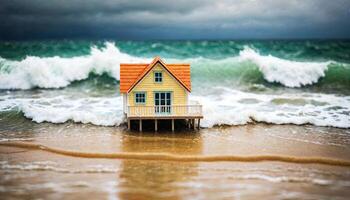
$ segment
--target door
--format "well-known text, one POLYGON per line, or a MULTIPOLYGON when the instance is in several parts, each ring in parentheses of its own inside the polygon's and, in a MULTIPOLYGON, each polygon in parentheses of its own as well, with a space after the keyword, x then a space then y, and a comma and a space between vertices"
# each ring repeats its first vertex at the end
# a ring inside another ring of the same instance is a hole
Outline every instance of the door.
POLYGON ((155 105, 155 113, 158 114, 170 114, 171 112, 171 92, 156 92, 154 93, 155 105))

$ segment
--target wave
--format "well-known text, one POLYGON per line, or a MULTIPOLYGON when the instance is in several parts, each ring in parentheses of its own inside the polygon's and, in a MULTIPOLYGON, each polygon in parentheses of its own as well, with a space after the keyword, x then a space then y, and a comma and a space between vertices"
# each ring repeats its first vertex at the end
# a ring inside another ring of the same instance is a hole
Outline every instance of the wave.
MULTIPOLYGON (((202 103, 205 117, 202 124, 205 127, 212 127, 216 125, 240 125, 249 123, 260 122, 279 124, 308 124, 346 128, 350 128, 350 101, 349 96, 339 95, 329 95, 318 93, 302 93, 308 90, 288 95, 288 89, 264 94, 260 92, 254 93, 240 91, 231 81, 250 83, 264 91, 270 84, 265 85, 266 81, 280 84, 287 87, 299 87, 314 84, 317 90, 322 92, 323 87, 330 89, 331 93, 335 93, 336 84, 349 91, 350 87, 350 65, 333 61, 321 62, 301 62, 278 58, 270 55, 262 55, 252 48, 245 47, 238 55, 222 59, 196 58, 188 58, 181 60, 174 58, 166 59, 166 62, 188 62, 192 64, 193 86, 207 88, 203 93, 199 91, 192 94, 191 99, 202 103)), ((43 122, 62 123, 69 121, 106 126, 118 126, 124 122, 122 108, 122 100, 116 91, 117 86, 114 80, 119 80, 119 63, 129 63, 150 62, 151 58, 144 58, 130 55, 122 52, 112 42, 107 42, 103 48, 92 47, 89 55, 66 58, 56 56, 42 58, 33 56, 29 56, 20 61, 11 60, 0 58, 0 89, 63 88, 74 82, 73 86, 61 91, 42 90, 35 94, 19 91, 1 91, 0 100, 0 118, 4 118, 4 112, 10 112, 11 119, 18 121, 24 118, 15 118, 20 115, 39 123, 43 122), (103 89, 96 82, 106 85, 103 89), (85 94, 83 90, 91 91, 85 94), (114 83, 110 84, 111 79, 114 83)))
POLYGON ((162 161, 192 162, 251 162, 274 161, 301 164, 319 164, 339 166, 350 167, 350 160, 344 160, 328 158, 318 157, 301 157, 282 155, 251 155, 247 156, 231 155, 180 155, 165 153, 146 153, 136 152, 110 153, 88 152, 81 152, 75 151, 56 148, 35 143, 15 142, 2 142, 0 145, 14 147, 29 149, 34 149, 69 156, 87 158, 121 159, 149 160, 162 161))
MULTIPOLYGON (((276 124, 294 124, 298 125, 307 124, 312 124, 318 126, 328 126, 342 128, 350 128, 350 96, 345 97, 327 94, 312 93, 282 94, 258 94, 234 90, 224 87, 217 87, 213 89, 217 92, 203 95, 191 95, 189 101, 199 101, 203 106, 203 110, 204 118, 201 125, 209 128, 218 125, 242 125, 256 122, 260 122, 276 124)), ((43 93, 41 98, 14 98, 10 95, 4 96, 0 96, 0 118, 8 118, 10 111, 12 118, 12 123, 17 120, 16 126, 23 122, 21 118, 12 116, 13 115, 22 115, 38 123, 44 122, 59 123, 70 121, 81 123, 90 123, 95 125, 110 126, 118 126, 124 123, 124 117, 122 109, 122 99, 120 96, 98 97, 72 97, 69 95, 60 95, 52 97, 45 97, 47 93, 43 93)))
POLYGON ((58 123, 63 123, 71 120, 71 121, 79 123, 90 123, 95 125, 106 126, 117 126, 124 122, 123 114, 122 109, 122 101, 121 97, 95 97, 72 99, 60 96, 53 98, 42 98, 36 101, 25 100, 18 102, 18 106, 19 110, 23 113, 25 117, 31 119, 35 122, 39 123, 43 122, 58 123))
POLYGON ((115 173, 119 171, 117 170, 115 166, 95 165, 89 165, 84 168, 76 169, 67 168, 67 167, 58 163, 51 161, 39 161, 29 162, 15 163, 11 163, 7 161, 1 161, 0 164, 0 169, 3 170, 9 171, 9 170, 30 171, 50 171, 64 173, 76 174, 81 173, 115 173))
POLYGON ((113 43, 107 42, 105 44, 105 48, 99 49, 94 46, 91 49, 90 55, 68 58, 64 58, 57 56, 44 58, 33 56, 28 56, 24 59, 20 61, 14 61, 0 58, 0 89, 30 89, 35 87, 44 88, 60 88, 65 87, 74 81, 87 79, 91 73, 99 75, 106 73, 110 76, 118 80, 119 80, 119 67, 120 63, 149 62, 148 59, 134 57, 120 51, 113 43))
MULTIPOLYGON (((94 46, 91 47, 90 55, 80 56, 65 58, 57 56, 51 57, 46 57, 28 56, 20 61, 9 60, 0 57, 0 89, 18 89, 45 88, 60 88, 65 87, 75 81, 88 79, 90 74, 94 74, 98 75, 107 74, 114 79, 119 80, 119 67, 120 63, 139 63, 150 62, 151 58, 144 58, 130 55, 122 52, 111 42, 106 42, 105 47, 100 49, 94 46)), ((327 76, 327 72, 333 70, 333 68, 346 66, 346 69, 336 74, 340 76, 346 76, 340 80, 346 84, 350 83, 350 68, 348 65, 331 61, 323 62, 300 62, 283 59, 269 55, 267 56, 261 55, 256 51, 246 46, 238 55, 222 59, 197 58, 175 59, 166 59, 166 62, 188 62, 192 64, 194 75, 200 76, 205 74, 205 70, 210 71, 209 76, 221 75, 224 73, 231 75, 226 80, 239 78, 246 73, 248 67, 253 73, 248 79, 257 79, 260 75, 268 82, 275 82, 287 87, 300 87, 317 83, 320 78, 327 76), (257 72, 254 71, 257 66, 257 72)), ((338 81, 334 78, 329 81, 338 81)))
POLYGON ((267 56, 263 56, 259 54, 251 48, 246 47, 239 55, 239 59, 244 61, 248 60, 256 64, 261 72, 262 72, 265 79, 269 82, 276 82, 288 87, 299 87, 312 84, 317 82, 320 78, 325 76, 325 72, 328 68, 328 66, 333 62, 301 62, 286 60, 269 55, 267 56))
POLYGON ((274 183, 288 182, 293 183, 311 183, 316 185, 320 185, 324 186, 333 184, 334 183, 330 180, 321 179, 311 178, 290 177, 288 176, 272 176, 261 174, 248 174, 250 175, 245 175, 237 176, 233 177, 233 179, 244 180, 262 180, 274 183))
POLYGON ((203 105, 203 115, 205 116, 202 125, 206 127, 212 127, 218 125, 242 125, 257 122, 276 124, 295 124, 297 125, 310 124, 318 126, 328 126, 342 128, 350 128, 350 97, 341 97, 334 95, 305 93, 289 94, 257 94, 239 91, 223 87, 217 87, 216 90, 220 92, 203 96, 191 96, 192 100, 199 102, 203 105))

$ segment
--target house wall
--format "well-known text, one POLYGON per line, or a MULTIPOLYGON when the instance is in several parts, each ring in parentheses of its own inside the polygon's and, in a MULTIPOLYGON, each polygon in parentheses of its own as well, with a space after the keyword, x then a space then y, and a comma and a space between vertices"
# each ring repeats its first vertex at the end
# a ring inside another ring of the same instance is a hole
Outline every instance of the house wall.
POLYGON ((188 93, 186 89, 173 77, 167 71, 162 65, 158 63, 153 68, 133 89, 128 95, 127 102, 128 100, 128 105, 133 106, 135 105, 135 92, 146 92, 146 104, 144 105, 150 106, 154 106, 154 91, 167 91, 172 92, 172 105, 187 105, 187 99, 188 93), (163 82, 159 83, 154 82, 154 71, 163 71, 163 82))
POLYGON ((122 95, 123 99, 123 113, 125 113, 126 115, 127 111, 127 94, 123 93, 122 95))

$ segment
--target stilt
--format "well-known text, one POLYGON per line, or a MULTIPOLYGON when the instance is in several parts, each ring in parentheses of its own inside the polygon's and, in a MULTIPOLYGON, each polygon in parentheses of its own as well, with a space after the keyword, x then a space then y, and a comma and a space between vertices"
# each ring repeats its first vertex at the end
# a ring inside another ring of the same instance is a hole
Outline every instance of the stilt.
POLYGON ((130 130, 130 119, 127 119, 127 124, 129 132, 130 130))
POLYGON ((196 129, 195 124, 195 119, 193 119, 193 130, 195 130, 196 129))
POLYGON ((190 119, 187 119, 188 129, 192 128, 191 127, 190 119))
POLYGON ((172 119, 172 132, 174 132, 174 119, 172 119))
POLYGON ((142 132, 142 120, 140 118, 139 123, 139 131, 142 132))
POLYGON ((155 132, 159 131, 158 130, 158 126, 157 119, 155 119, 155 132))
POLYGON ((198 131, 200 128, 200 119, 198 119, 198 131))

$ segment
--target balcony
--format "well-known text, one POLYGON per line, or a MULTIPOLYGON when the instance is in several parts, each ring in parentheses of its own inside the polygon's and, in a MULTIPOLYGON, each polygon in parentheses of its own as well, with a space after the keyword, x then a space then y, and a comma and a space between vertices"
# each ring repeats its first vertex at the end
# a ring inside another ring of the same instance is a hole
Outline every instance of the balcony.
POLYGON ((178 119, 199 118, 203 118, 202 111, 202 105, 196 104, 198 105, 182 105, 160 106, 128 106, 127 111, 127 118, 130 119, 141 119, 139 118, 146 119, 178 119))

